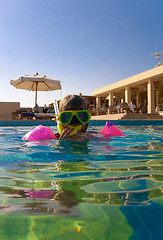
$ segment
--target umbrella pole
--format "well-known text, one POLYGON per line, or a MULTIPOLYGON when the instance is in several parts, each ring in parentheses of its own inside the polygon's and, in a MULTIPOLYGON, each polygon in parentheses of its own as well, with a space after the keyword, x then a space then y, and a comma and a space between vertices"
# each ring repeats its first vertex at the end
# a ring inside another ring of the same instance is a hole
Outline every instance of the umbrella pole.
POLYGON ((36 86, 35 99, 35 113, 37 113, 37 90, 38 82, 36 82, 36 86))

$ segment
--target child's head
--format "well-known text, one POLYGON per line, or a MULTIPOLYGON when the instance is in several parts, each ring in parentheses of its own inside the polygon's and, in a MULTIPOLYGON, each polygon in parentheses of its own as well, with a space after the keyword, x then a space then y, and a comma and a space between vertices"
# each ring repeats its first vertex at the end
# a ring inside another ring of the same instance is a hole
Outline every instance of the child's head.
POLYGON ((70 110, 86 110, 86 104, 83 98, 77 95, 69 95, 65 97, 60 101, 59 108, 59 110, 60 112, 70 110))
POLYGON ((81 129, 85 132, 88 126, 88 122, 90 118, 90 114, 86 111, 81 112, 83 110, 86 110, 86 104, 83 98, 77 95, 68 95, 61 100, 59 104, 60 118, 60 122, 62 123, 63 127, 63 128, 70 127, 76 127, 81 126, 80 129, 81 129), (67 120, 68 121, 67 125, 65 122, 65 124, 62 122, 67 120), (82 110, 81 111, 78 112, 76 111, 80 110, 82 110), (65 112, 64 114, 63 116, 63 112, 65 112), (81 121, 79 120, 82 119, 81 121), (72 109, 72 113, 71 111, 72 109), (84 122, 85 121, 87 122, 84 122))

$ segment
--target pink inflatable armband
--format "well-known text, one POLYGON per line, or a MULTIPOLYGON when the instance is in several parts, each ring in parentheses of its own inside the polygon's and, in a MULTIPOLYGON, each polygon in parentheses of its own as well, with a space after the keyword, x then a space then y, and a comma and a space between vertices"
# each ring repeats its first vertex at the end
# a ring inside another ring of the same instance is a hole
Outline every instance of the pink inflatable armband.
POLYGON ((107 135, 112 137, 117 136, 125 136, 125 134, 112 123, 109 121, 107 121, 106 124, 100 133, 101 134, 107 135))
POLYGON ((22 139, 22 140, 35 141, 45 140, 52 139, 57 139, 57 138, 54 134, 50 128, 40 125, 38 126, 26 134, 22 139))

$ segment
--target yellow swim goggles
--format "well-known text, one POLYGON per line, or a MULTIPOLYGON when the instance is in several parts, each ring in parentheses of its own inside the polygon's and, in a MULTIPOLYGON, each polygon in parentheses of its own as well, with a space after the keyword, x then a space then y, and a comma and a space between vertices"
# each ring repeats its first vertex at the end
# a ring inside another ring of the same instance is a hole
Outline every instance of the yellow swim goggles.
POLYGON ((86 110, 68 110, 70 111, 65 111, 61 112, 58 118, 60 122, 64 125, 66 125, 70 123, 72 121, 73 117, 73 116, 77 116, 77 118, 79 121, 80 122, 84 124, 88 123, 91 117, 90 113, 86 110))

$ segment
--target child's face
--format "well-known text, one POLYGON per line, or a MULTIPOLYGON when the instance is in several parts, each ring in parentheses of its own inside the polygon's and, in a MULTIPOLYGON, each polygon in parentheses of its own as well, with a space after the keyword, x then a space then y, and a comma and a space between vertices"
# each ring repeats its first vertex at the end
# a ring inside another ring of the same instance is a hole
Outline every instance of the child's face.
POLYGON ((80 96, 72 95, 70 95, 61 100, 59 108, 61 113, 60 114, 59 118, 60 122, 60 127, 62 124, 62 132, 64 131, 66 132, 70 130, 71 132, 73 131, 75 135, 75 133, 81 131, 86 131, 90 117, 89 111, 88 113, 86 110, 86 105, 82 98, 78 97, 80 96))
MULTIPOLYGON (((60 113, 59 119, 60 121, 60 125, 62 125, 62 128, 63 130, 68 129, 74 129, 74 135, 77 132, 81 131, 86 131, 87 127, 88 127, 88 123, 90 119, 90 113, 86 110, 68 110, 60 113)), ((61 126, 60 127, 61 129, 61 126)))

